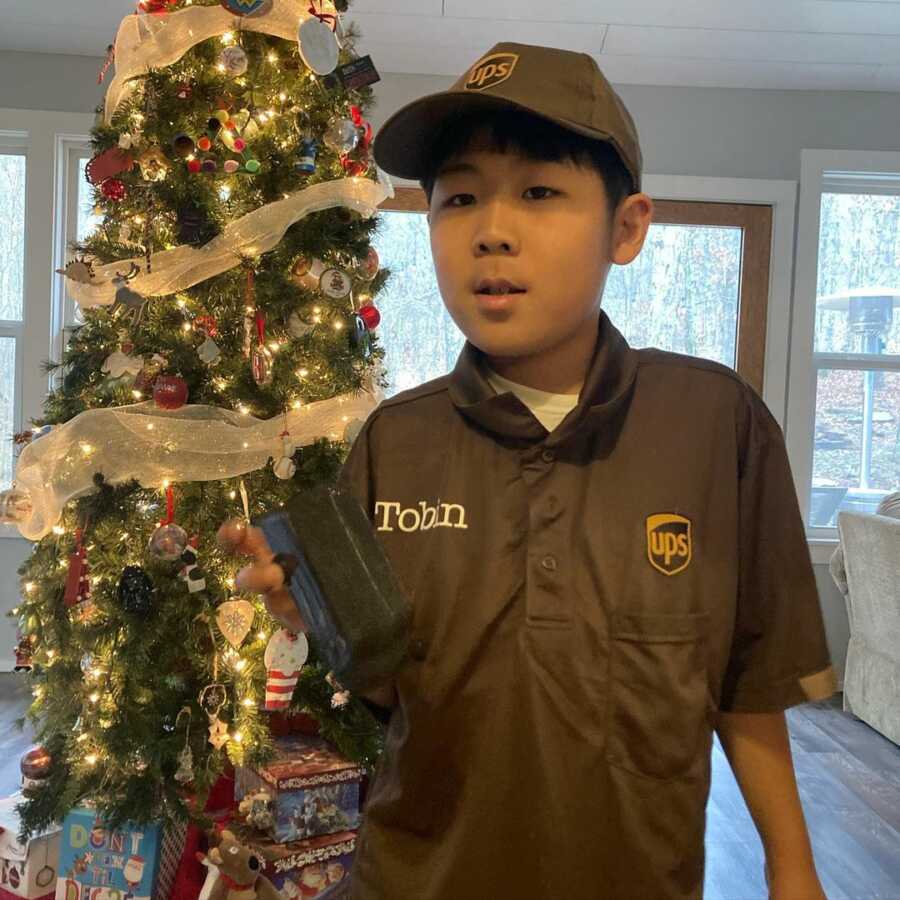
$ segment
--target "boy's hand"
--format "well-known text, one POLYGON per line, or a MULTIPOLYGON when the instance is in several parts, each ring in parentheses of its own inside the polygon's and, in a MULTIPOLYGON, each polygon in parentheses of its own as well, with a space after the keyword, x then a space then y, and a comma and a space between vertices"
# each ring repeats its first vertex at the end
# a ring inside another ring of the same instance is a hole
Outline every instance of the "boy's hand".
POLYGON ((266 607, 270 614, 285 627, 296 633, 305 632, 307 628, 290 593, 284 586, 284 571, 281 566, 273 562, 273 554, 262 531, 240 519, 232 519, 225 522, 217 532, 218 545, 227 553, 236 556, 251 556, 254 560, 252 564, 241 569, 236 576, 235 584, 238 589, 262 595, 266 607))
POLYGON ((776 868, 774 873, 766 863, 766 878, 769 891, 769 900, 828 900, 818 878, 814 865, 797 864, 789 869, 784 867, 776 868))

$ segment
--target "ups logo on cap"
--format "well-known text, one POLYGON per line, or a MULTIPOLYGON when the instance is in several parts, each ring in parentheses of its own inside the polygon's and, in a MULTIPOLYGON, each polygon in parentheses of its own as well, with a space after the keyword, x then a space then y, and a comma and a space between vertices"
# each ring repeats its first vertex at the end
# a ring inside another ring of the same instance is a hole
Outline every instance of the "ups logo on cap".
POLYGON ((648 517, 646 521, 648 557, 651 564, 663 574, 671 576, 684 570, 692 559, 691 520, 675 514, 657 514, 648 517))
POLYGON ((510 53, 498 53, 484 58, 473 66, 465 86, 466 91, 480 91, 497 85, 509 78, 513 71, 519 58, 518 54, 510 53))

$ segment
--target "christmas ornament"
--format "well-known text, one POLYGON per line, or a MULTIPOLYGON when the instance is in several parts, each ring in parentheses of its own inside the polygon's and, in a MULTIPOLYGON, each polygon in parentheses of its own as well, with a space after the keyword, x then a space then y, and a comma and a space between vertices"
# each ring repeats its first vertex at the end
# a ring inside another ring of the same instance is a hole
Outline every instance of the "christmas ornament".
POLYGON ((195 151, 196 147, 194 140, 187 133, 179 133, 173 139, 172 143, 173 149, 177 156, 183 158, 187 158, 195 151))
POLYGON ((181 556, 182 567, 178 577, 185 581, 188 587, 189 593, 194 593, 205 590, 206 585, 204 572, 198 567, 198 536, 191 537, 181 556))
POLYGON ((86 165, 85 172, 87 180, 94 186, 101 185, 106 179, 131 170, 134 164, 134 159, 130 153, 124 151, 128 148, 116 147, 109 149, 92 158, 86 165))
POLYGON ((357 145, 359 141, 359 134, 356 126, 351 120, 338 116, 330 120, 323 135, 323 141, 328 148, 339 155, 351 152, 357 145))
POLYGON ((244 50, 235 44, 224 49, 219 58, 219 66, 229 77, 238 77, 245 74, 249 65, 247 56, 244 50))
POLYGON ((188 388, 184 379, 176 375, 161 375, 155 380, 153 391, 153 397, 157 407, 167 410, 176 410, 183 406, 188 398, 188 388))
POLYGON ((215 160, 211 158, 207 158, 202 161, 201 166, 201 171, 207 174, 214 173, 217 169, 217 164, 215 160))
POLYGON ((92 261, 87 260, 83 257, 76 257, 75 259, 68 262, 64 268, 56 270, 57 274, 62 274, 68 279, 80 284, 91 284, 94 276, 92 261))
POLYGON ((138 5, 138 9, 142 12, 148 14, 163 14, 174 8, 179 0, 139 0, 138 5))
MULTIPOLYGON (((272 382, 272 354, 265 342, 265 315, 262 310, 256 309, 254 317, 258 342, 251 354, 251 366, 254 379, 257 385, 265 386, 272 382)), ((255 295, 252 285, 253 270, 249 270, 248 293, 255 295)))
POLYGON ((125 348, 133 348, 133 345, 125 344, 123 347, 108 356, 101 368, 102 372, 109 375, 116 380, 130 375, 136 377, 143 367, 143 358, 128 355, 125 348))
POLYGON ((359 316, 362 318, 368 330, 371 331, 378 327, 381 319, 380 314, 374 305, 370 303, 363 305, 358 311, 359 316))
POLYGON ((370 336, 364 320, 359 314, 355 313, 350 316, 348 332, 348 337, 351 348, 355 350, 360 348, 364 357, 368 358, 371 352, 370 336))
POLYGON ((151 553, 161 560, 170 562, 180 558, 187 545, 187 535, 183 528, 173 522, 168 522, 157 527, 152 534, 148 545, 151 553))
POLYGON ((335 268, 328 268, 322 274, 320 280, 320 290, 328 297, 335 300, 340 300, 349 297, 352 289, 352 281, 347 273, 342 270, 335 268))
POLYGON ((311 174, 315 172, 317 155, 319 146, 318 141, 313 138, 304 138, 299 145, 298 156, 293 165, 294 171, 299 174, 311 174))
POLYGON ((184 706, 179 712, 176 718, 175 726, 177 730, 179 722, 185 714, 187 717, 187 726, 184 746, 178 756, 178 768, 174 775, 175 780, 182 784, 187 784, 193 781, 194 776, 193 767, 193 758, 190 746, 190 730, 192 713, 189 706, 184 706))
POLYGON ((297 311, 291 313, 287 325, 287 329, 290 335, 296 339, 301 338, 310 333, 315 329, 315 324, 306 322, 297 311))
MULTIPOLYGON (((337 66, 339 54, 339 47, 334 33, 331 27, 324 22, 325 15, 315 14, 301 22, 298 31, 298 43, 300 55, 307 66, 316 74, 322 76, 329 75, 337 66)), ((327 16, 333 20, 334 16, 327 16)))
POLYGON ((301 255, 294 260, 291 267, 291 279, 296 285, 313 291, 319 287, 321 275, 325 270, 325 266, 319 259, 306 257, 301 255))
POLYGON ((13 487, 0 492, 0 523, 7 524, 13 524, 27 520, 32 515, 33 505, 28 492, 13 487))
POLYGON ((128 273, 117 272, 112 280, 116 287, 115 299, 111 307, 111 313, 114 317, 122 314, 123 320, 130 322, 131 327, 139 327, 148 299, 130 288, 127 284, 141 272, 136 264, 132 263, 128 273))
POLYGON ((139 566, 130 565, 125 567, 120 578, 117 590, 118 601, 125 612, 136 616, 145 616, 151 611, 155 596, 155 589, 151 580, 145 571, 139 566))
POLYGON ((240 164, 237 160, 230 159, 226 160, 223 166, 224 171, 228 174, 234 174, 240 168, 240 164))
MULTIPOLYGON (((218 715, 227 698, 226 690, 223 684, 216 683, 205 686, 199 696, 200 706, 206 711, 209 723, 208 731, 210 744, 216 749, 220 749, 228 741, 227 723, 219 719, 218 715)), ((218 663, 214 662, 214 673, 218 663)))
POLYGON ((76 530, 74 551, 69 556, 68 568, 64 591, 64 606, 70 608, 88 599, 90 591, 89 571, 86 561, 86 551, 83 545, 83 536, 81 528, 76 530))
POLYGON ((119 136, 118 143, 118 147, 123 150, 127 150, 131 148, 134 142, 134 139, 132 134, 128 132, 124 132, 119 136))
POLYGON ((187 168, 190 173, 195 174, 200 173, 202 169, 202 163, 199 159, 187 160, 187 168))
POLYGON ((101 185, 101 193, 107 199, 114 202, 121 202, 127 195, 127 189, 124 182, 116 178, 106 178, 101 185))
POLYGON ((80 661, 80 668, 84 676, 87 676, 93 667, 93 655, 90 653, 84 653, 80 661))
POLYGON ((265 6, 271 6, 270 0, 220 0, 222 6, 234 15, 241 16, 249 16, 255 14, 260 14, 266 11, 265 6))
POLYGON ((230 600, 219 605, 216 615, 216 621, 222 634, 234 649, 238 649, 249 632, 253 622, 254 614, 254 606, 247 600, 230 600))
POLYGON ((221 357, 221 351, 217 344, 208 336, 200 346, 197 352, 203 362, 211 366, 217 364, 221 357))
POLYGON ((176 96, 180 99, 185 100, 189 100, 193 95, 193 86, 188 82, 181 82, 178 87, 176 96))
POLYGON ((34 643, 33 636, 19 634, 17 642, 14 651, 15 655, 14 672, 28 672, 32 670, 33 664, 33 653, 34 643))
POLYGON ((20 769, 22 777, 21 785, 23 789, 38 787, 49 777, 53 763, 52 757, 47 749, 42 746, 36 746, 24 754, 20 760, 20 769))
POLYGON ((280 437, 282 441, 282 453, 281 457, 273 461, 273 470, 275 475, 281 480, 288 480, 292 478, 296 471, 296 465, 293 459, 296 447, 291 438, 289 432, 286 430, 281 433, 280 437))
POLYGON ((214 228, 206 217, 205 211, 199 206, 191 203, 178 207, 177 215, 178 241, 183 244, 202 245, 214 236, 214 228))
POLYGON ((377 251, 374 247, 370 246, 368 250, 367 255, 363 260, 359 260, 357 264, 357 273, 360 278, 366 281, 372 281, 378 273, 380 266, 380 261, 377 251))
POLYGON ((170 168, 170 163, 159 145, 152 145, 142 152, 137 160, 140 167, 143 180, 157 182, 165 179, 170 168))
POLYGON ((267 673, 265 709, 270 711, 285 709, 289 706, 300 672, 308 657, 308 643, 305 633, 295 634, 284 628, 273 634, 267 645, 264 657, 267 673))
POLYGON ((145 392, 151 389, 160 371, 168 364, 166 358, 159 354, 155 354, 150 359, 145 361, 143 367, 136 377, 134 385, 134 389, 141 392, 145 392))

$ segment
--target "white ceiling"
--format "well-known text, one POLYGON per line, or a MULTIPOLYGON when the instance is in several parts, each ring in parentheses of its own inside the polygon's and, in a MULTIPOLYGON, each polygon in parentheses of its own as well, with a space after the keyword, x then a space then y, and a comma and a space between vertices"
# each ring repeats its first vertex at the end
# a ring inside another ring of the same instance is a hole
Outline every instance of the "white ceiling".
MULTIPOLYGON (((900 0, 605 0, 355 0, 348 15, 364 32, 359 51, 370 53, 379 71, 457 76, 496 42, 507 40, 564 47, 593 54, 610 80, 619 84, 710 86, 770 89, 900 91, 900 0)), ((0 0, 0 49, 102 56, 122 16, 134 11, 134 0, 0 0)))

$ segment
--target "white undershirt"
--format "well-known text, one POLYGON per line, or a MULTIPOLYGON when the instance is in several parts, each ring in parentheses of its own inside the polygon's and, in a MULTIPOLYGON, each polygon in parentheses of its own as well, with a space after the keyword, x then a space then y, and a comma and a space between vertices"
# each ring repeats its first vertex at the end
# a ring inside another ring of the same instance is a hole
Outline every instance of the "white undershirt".
POLYGON ((552 432, 578 403, 579 394, 559 394, 542 391, 510 381, 500 376, 491 369, 485 366, 487 380, 498 394, 511 392, 524 404, 549 432, 552 432))

